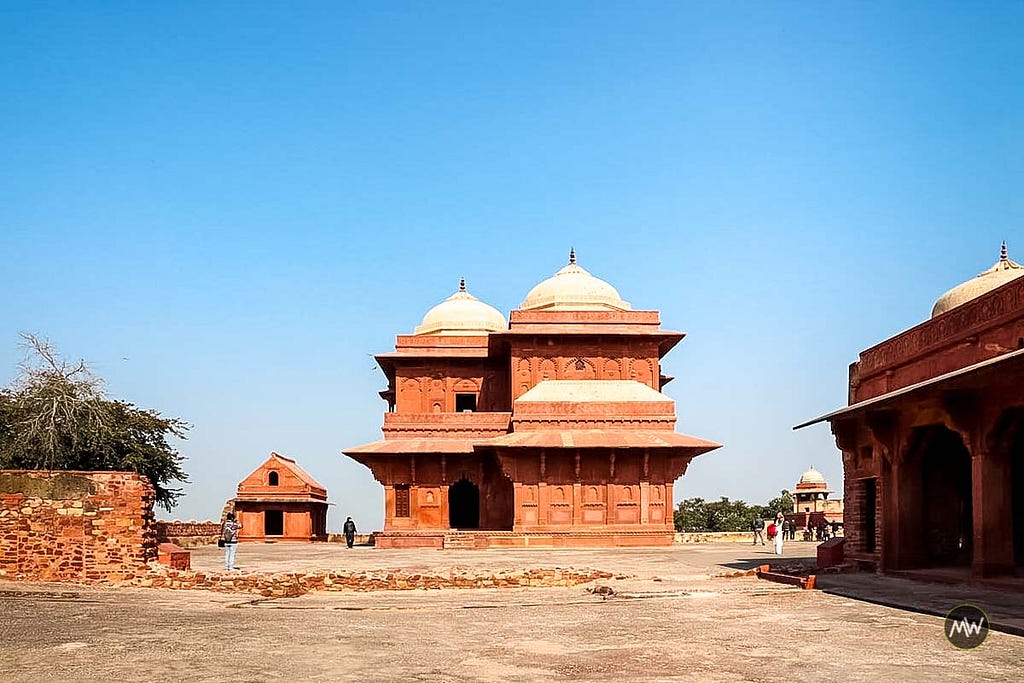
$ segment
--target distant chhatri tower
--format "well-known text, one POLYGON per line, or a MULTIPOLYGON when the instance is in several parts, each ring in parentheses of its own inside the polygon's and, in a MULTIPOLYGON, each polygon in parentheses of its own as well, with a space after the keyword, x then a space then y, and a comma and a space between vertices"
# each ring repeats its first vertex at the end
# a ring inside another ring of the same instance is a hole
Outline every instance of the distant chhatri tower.
POLYGON ((674 402, 660 391, 672 378, 661 374, 661 360, 685 335, 661 329, 658 311, 634 311, 613 286, 582 269, 571 250, 568 265, 534 287, 508 321, 498 310, 472 296, 461 280, 458 291, 428 312, 412 335, 397 335, 396 351, 375 356, 388 381, 382 441, 345 450, 346 454, 369 468, 385 490, 385 526, 375 539, 378 547, 481 547, 659 545, 673 542, 672 486, 695 456, 720 447, 715 443, 675 432, 674 402))
POLYGON ((811 467, 803 473, 795 487, 793 494, 794 501, 792 514, 786 516, 789 521, 796 523, 799 528, 805 528, 810 524, 816 527, 821 521, 843 523, 843 501, 839 499, 829 499, 829 495, 833 492, 829 487, 821 472, 811 467))

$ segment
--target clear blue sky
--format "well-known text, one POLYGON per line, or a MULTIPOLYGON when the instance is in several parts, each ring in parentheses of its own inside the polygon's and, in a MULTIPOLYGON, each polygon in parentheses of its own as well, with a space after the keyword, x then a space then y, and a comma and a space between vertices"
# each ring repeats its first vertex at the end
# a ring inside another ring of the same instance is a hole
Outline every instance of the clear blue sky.
POLYGON ((330 489, 333 529, 350 513, 364 530, 382 524, 382 492, 366 469, 340 455, 342 448, 379 439, 384 379, 369 354, 387 351, 465 276, 471 292, 507 313, 576 246, 581 265, 612 283, 634 307, 661 309, 664 326, 689 335, 665 360, 683 431, 722 442, 725 448, 695 460, 675 496, 729 497, 764 502, 814 464, 841 490, 841 460, 825 425, 793 433, 792 425, 844 404, 847 366, 860 350, 926 318, 937 295, 994 263, 1004 238, 1013 257, 1024 258, 1024 40, 1024 5, 1017 3, 262 3, 3 3, 0 10, 0 381, 14 376, 21 330, 45 334, 69 356, 86 358, 107 381, 109 393, 195 425, 182 447, 193 480, 174 518, 215 518, 236 484, 274 450, 295 458, 330 489))

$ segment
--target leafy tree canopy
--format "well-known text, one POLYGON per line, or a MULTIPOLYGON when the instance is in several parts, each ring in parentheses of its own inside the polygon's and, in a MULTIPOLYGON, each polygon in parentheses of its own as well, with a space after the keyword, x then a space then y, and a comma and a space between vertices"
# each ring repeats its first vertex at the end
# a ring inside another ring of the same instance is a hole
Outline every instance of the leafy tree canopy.
POLYGON ((733 501, 723 496, 719 501, 707 502, 701 498, 692 498, 681 501, 674 512, 674 524, 676 531, 701 532, 748 531, 753 518, 774 518, 778 512, 788 513, 793 511, 793 499, 788 490, 782 490, 780 496, 771 500, 767 505, 750 505, 740 500, 733 501))
POLYGON ((185 438, 189 425, 177 418, 165 418, 155 411, 142 409, 121 400, 110 400, 104 394, 102 380, 92 373, 84 361, 69 362, 60 357, 50 343, 32 334, 22 334, 26 357, 10 386, 0 389, 0 469, 132 471, 147 476, 156 490, 156 501, 169 511, 181 495, 181 488, 170 488, 171 483, 189 481, 182 467, 184 459, 169 442, 170 438, 185 438))

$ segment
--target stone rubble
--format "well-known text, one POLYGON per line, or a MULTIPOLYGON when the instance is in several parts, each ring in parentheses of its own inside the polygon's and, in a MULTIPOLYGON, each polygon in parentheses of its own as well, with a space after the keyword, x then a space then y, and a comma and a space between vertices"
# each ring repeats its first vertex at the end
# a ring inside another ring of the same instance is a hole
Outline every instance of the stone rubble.
POLYGON ((521 569, 492 572, 454 568, 444 573, 407 572, 399 570, 288 572, 266 573, 182 571, 153 562, 136 576, 122 581, 100 580, 86 582, 92 585, 114 585, 128 587, 161 588, 255 594, 267 597, 295 597, 315 591, 345 591, 362 592, 392 590, 415 590, 544 587, 569 587, 613 577, 609 572, 585 569, 521 569))

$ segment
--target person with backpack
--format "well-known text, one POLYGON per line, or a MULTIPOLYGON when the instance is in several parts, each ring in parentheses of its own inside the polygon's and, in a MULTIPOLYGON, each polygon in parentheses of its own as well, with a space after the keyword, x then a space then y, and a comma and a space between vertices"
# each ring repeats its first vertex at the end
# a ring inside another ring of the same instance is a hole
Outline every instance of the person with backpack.
POLYGON ((224 562, 226 571, 233 571, 238 539, 238 531, 242 528, 242 524, 236 521, 235 513, 228 513, 225 521, 222 526, 221 535, 221 540, 225 549, 225 555, 224 562))
POLYGON ((760 539, 761 546, 765 546, 765 541, 763 536, 763 532, 765 525, 763 519, 758 517, 751 520, 751 530, 753 534, 753 541, 752 545, 756 545, 760 539))

